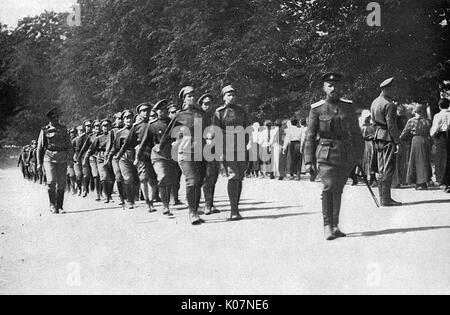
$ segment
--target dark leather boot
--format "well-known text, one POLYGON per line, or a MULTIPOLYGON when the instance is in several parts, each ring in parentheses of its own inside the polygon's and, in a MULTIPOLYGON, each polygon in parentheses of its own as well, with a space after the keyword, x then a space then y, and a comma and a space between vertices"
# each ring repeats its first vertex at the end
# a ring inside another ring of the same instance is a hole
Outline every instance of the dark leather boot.
POLYGON ((117 182, 117 186, 119 194, 120 200, 119 206, 120 205, 125 205, 125 200, 124 183, 122 182, 117 182))
POLYGON ((333 225, 332 223, 333 229, 333 233, 336 238, 346 237, 347 235, 340 231, 339 226, 339 219, 341 207, 342 193, 333 193, 333 225))
POLYGON ((57 204, 56 197, 56 193, 54 189, 49 188, 48 191, 49 200, 50 204, 50 212, 53 214, 58 214, 57 204))
POLYGON ((160 194, 164 209, 163 211, 163 215, 167 216, 172 217, 173 215, 170 210, 170 194, 171 188, 170 186, 168 187, 161 187, 159 188, 160 192, 160 194))
POLYGON ((191 186, 186 188, 186 195, 188 203, 189 209, 189 215, 190 221, 192 225, 199 225, 203 223, 198 213, 197 202, 197 195, 196 188, 195 186, 191 186))
POLYGON ((239 187, 240 181, 236 180, 229 180, 228 183, 228 193, 230 201, 231 211, 231 215, 230 220, 233 221, 237 221, 242 220, 242 217, 239 212, 239 205, 240 185, 239 187))
POLYGON ((323 192, 322 195, 322 210, 324 222, 324 235, 326 240, 329 241, 333 240, 336 238, 334 235, 332 228, 332 224, 333 194, 329 192, 323 192))
POLYGON ((402 206, 402 203, 395 201, 391 198, 391 185, 389 185, 385 183, 383 183, 382 186, 382 194, 381 203, 383 207, 397 207, 402 206))
POLYGON ((65 214, 65 210, 63 208, 64 201, 64 197, 65 191, 63 190, 57 190, 56 201, 57 209, 60 214, 65 214))

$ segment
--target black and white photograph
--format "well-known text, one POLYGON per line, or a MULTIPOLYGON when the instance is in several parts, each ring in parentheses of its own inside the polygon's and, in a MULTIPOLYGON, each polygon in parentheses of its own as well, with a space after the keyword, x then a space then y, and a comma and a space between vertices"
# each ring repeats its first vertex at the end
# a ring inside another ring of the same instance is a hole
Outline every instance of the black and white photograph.
POLYGON ((273 297, 315 295, 450 295, 450 4, 450 0, 107 0, 0 0, 0 295, 141 295, 166 296, 173 311, 277 311, 273 297))

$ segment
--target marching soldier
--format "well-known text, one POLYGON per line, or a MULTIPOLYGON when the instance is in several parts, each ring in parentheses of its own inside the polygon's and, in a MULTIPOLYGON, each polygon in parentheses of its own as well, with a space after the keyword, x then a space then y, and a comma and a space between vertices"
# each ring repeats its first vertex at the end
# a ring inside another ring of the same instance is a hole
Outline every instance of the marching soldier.
POLYGON ((224 105, 217 109, 213 121, 213 125, 219 127, 222 131, 224 148, 223 152, 224 156, 223 161, 226 172, 228 175, 228 192, 231 208, 231 221, 237 221, 243 219, 239 212, 239 207, 243 186, 243 182, 247 165, 246 150, 250 139, 246 131, 250 124, 247 114, 244 108, 236 103, 236 91, 234 87, 230 85, 223 88, 221 93, 224 105), (233 143, 228 143, 226 139, 233 136, 233 143), (230 127, 235 129, 230 136, 228 130, 230 127), (245 143, 242 143, 242 139, 245 139, 245 143), (238 131, 240 126, 242 131, 238 131))
MULTIPOLYGON (((171 217, 173 216, 170 210, 170 201, 171 189, 174 184, 177 177, 175 166, 176 163, 172 160, 171 153, 172 145, 167 145, 160 150, 155 150, 156 146, 154 145, 159 145, 162 137, 166 130, 170 122, 167 110, 168 100, 161 100, 153 107, 153 111, 159 115, 157 119, 150 122, 144 134, 140 148, 152 146, 151 160, 158 180, 159 191, 163 205, 163 215, 171 217)), ((142 154, 142 150, 138 150, 138 158, 140 158, 142 154)))
POLYGON ((113 189, 114 177, 112 169, 111 164, 107 163, 107 146, 110 135, 111 123, 108 119, 105 119, 100 122, 101 126, 101 133, 94 140, 85 156, 85 163, 87 163, 90 157, 95 155, 96 157, 97 168, 99 173, 99 179, 102 186, 102 189, 106 196, 106 204, 110 203, 112 199, 111 197, 113 189))
POLYGON ((29 149, 28 148, 29 146, 27 145, 23 147, 19 156, 17 167, 20 167, 22 174, 24 179, 27 179, 28 175, 27 175, 28 173, 26 165, 26 159, 27 153, 29 149))
POLYGON ((374 139, 377 152, 378 162, 378 168, 379 178, 378 183, 381 205, 385 207, 401 206, 402 204, 393 200, 391 196, 391 187, 396 168, 396 155, 398 151, 400 143, 400 133, 397 122, 398 118, 397 114, 397 110, 391 99, 394 78, 390 78, 383 82, 380 86, 382 90, 381 94, 372 104, 371 108, 372 120, 374 121, 376 132, 374 139))
POLYGON ((49 121, 48 125, 42 128, 38 142, 37 150, 38 170, 44 166, 47 178, 48 186, 48 192, 50 204, 50 211, 55 214, 64 213, 63 206, 66 181, 67 165, 69 157, 72 155, 72 147, 66 127, 59 123, 59 113, 56 107, 47 113, 47 117, 49 121))
MULTIPOLYGON (((212 161, 208 161, 206 165, 206 174, 205 181, 203 187, 204 196, 205 200, 205 207, 204 214, 206 215, 217 214, 221 212, 214 206, 214 197, 216 184, 218 180, 220 168, 220 162, 216 160, 212 161)), ((198 103, 204 112, 205 116, 206 123, 208 127, 212 124, 215 111, 213 107, 213 103, 214 97, 210 94, 203 94, 198 101, 198 103)), ((212 135, 207 132, 207 146, 213 146, 213 139, 208 137, 212 135)), ((212 152, 215 148, 211 148, 212 152)))
MULTIPOLYGON (((72 191, 74 195, 78 192, 76 190, 77 188, 76 181, 76 177, 74 168, 74 164, 73 159, 69 159, 68 163, 67 176, 67 190, 69 193, 72 189, 72 191)), ((74 151, 75 147, 75 141, 74 141, 77 136, 77 130, 74 128, 70 128, 69 131, 69 136, 72 144, 72 148, 74 151)))
MULTIPOLYGON (((124 183, 123 176, 120 170, 119 161, 114 156, 110 163, 112 167, 116 182, 119 195, 121 201, 119 205, 125 205, 125 200, 124 183)), ((113 146, 118 133, 124 126, 122 118, 122 112, 114 114, 114 121, 113 128, 111 129, 107 144, 106 151, 106 155, 108 156, 113 146)))
POLYGON ((204 220, 200 218, 198 211, 201 195, 201 189, 205 176, 205 163, 203 159, 203 131, 205 127, 204 114, 202 110, 196 108, 195 95, 195 89, 191 86, 187 86, 182 89, 179 94, 179 98, 183 101, 183 110, 177 113, 175 117, 171 122, 161 139, 160 144, 155 150, 157 152, 163 152, 167 150, 166 146, 171 146, 173 132, 175 132, 178 127, 183 137, 178 148, 178 162, 183 173, 186 179, 186 194, 189 210, 189 217, 192 225, 198 225, 204 223, 204 220), (201 139, 196 139, 194 130, 201 133, 201 139))
MULTIPOLYGON (((176 156, 172 156, 172 157, 176 163, 174 164, 176 175, 176 179, 173 184, 171 190, 171 194, 173 198, 173 205, 178 206, 176 205, 181 205, 182 203, 179 199, 179 192, 181 184, 182 171, 178 163, 177 156, 175 155, 176 156)), ((172 103, 168 107, 168 111, 169 115, 168 116, 170 120, 174 119, 176 115, 180 110, 178 106, 177 105, 172 103)), ((174 152, 178 152, 177 149, 177 145, 181 140, 176 139, 176 141, 172 143, 172 151, 174 152)))
POLYGON ((339 230, 339 218, 341 207, 341 202, 343 190, 352 169, 362 160, 364 145, 353 103, 340 98, 340 89, 339 85, 342 75, 334 73, 327 73, 322 78, 324 91, 326 95, 326 99, 312 105, 309 116, 309 124, 305 149, 305 161, 309 169, 314 169, 317 163, 319 174, 323 183, 322 206, 326 239, 331 240, 347 236, 339 230), (321 139, 316 143, 317 135, 321 139))
POLYGON ((86 197, 89 191, 90 173, 90 169, 86 166, 85 168, 83 165, 83 157, 86 152, 82 151, 85 143, 90 135, 92 128, 92 122, 88 120, 83 122, 83 125, 77 128, 78 133, 78 137, 74 139, 74 154, 73 159, 74 163, 74 167, 78 189, 78 196, 81 196, 83 190, 84 197, 86 197))
MULTIPOLYGON (((81 150, 83 154, 83 170, 87 173, 90 180, 85 184, 91 185, 91 189, 95 189, 97 196, 96 201, 101 201, 101 191, 102 189, 100 181, 100 176, 97 163, 97 159, 96 155, 92 155, 87 159, 85 158, 88 151, 91 146, 94 142, 97 137, 101 135, 101 122, 96 119, 93 123, 93 132, 88 135, 84 144, 81 150)), ((85 198, 87 195, 87 189, 84 196, 85 198)))
POLYGON ((120 172, 123 178, 124 184, 124 194, 127 199, 128 203, 128 207, 130 210, 135 208, 135 197, 136 193, 135 188, 136 184, 136 180, 138 176, 136 167, 134 166, 135 156, 135 148, 130 148, 119 160, 117 154, 123 146, 130 133, 131 128, 133 127, 133 123, 134 115, 132 111, 126 110, 122 114, 121 118, 124 124, 124 128, 118 131, 115 138, 111 149, 109 152, 108 160, 110 163, 114 159, 118 160, 119 164, 120 172))
POLYGON ((30 178, 35 184, 38 180, 37 161, 37 142, 36 140, 32 140, 31 145, 29 149, 29 152, 27 161, 28 173, 29 173, 31 178, 30 178))
MULTIPOLYGON (((140 157, 138 157, 134 164, 137 166, 138 174, 141 186, 141 190, 143 194, 150 213, 155 212, 152 199, 150 199, 153 194, 153 190, 157 187, 157 181, 155 172, 151 162, 151 154, 153 145, 150 144, 140 148, 142 153, 140 157)), ((138 106, 136 110, 139 115, 136 120, 136 122, 131 129, 127 138, 117 156, 119 160, 129 151, 141 144, 146 130, 149 123, 151 107, 151 103, 143 103, 138 106)))

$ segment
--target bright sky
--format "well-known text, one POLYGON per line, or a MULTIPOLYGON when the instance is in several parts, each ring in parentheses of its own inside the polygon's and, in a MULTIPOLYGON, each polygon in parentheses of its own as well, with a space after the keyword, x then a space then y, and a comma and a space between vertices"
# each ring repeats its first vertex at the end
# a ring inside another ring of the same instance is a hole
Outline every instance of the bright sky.
POLYGON ((78 1, 76 0, 0 0, 0 24, 7 24, 8 26, 13 28, 17 26, 18 20, 24 17, 29 16, 33 16, 38 15, 46 10, 49 11, 64 12, 69 11, 70 7, 78 1))

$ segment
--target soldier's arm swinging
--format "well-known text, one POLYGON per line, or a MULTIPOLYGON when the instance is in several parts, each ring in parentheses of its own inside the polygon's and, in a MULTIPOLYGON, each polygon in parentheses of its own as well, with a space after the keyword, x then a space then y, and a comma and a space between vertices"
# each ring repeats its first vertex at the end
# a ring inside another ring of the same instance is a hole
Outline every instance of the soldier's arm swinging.
POLYGON ((130 149, 136 147, 136 145, 138 145, 137 141, 136 128, 133 126, 127 138, 121 148, 117 154, 117 159, 121 159, 122 156, 130 149))

